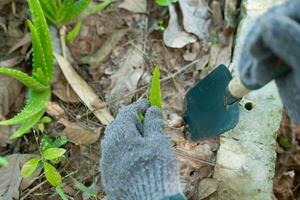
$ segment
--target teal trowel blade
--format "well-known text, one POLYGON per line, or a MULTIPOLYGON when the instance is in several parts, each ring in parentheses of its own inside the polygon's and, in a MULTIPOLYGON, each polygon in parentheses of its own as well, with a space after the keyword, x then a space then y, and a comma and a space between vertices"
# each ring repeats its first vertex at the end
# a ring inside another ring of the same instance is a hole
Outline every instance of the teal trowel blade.
POLYGON ((198 82, 195 86, 188 91, 185 97, 185 106, 184 119, 186 123, 188 131, 188 136, 192 141, 196 141, 200 139, 219 135, 235 127, 239 120, 239 107, 237 101, 227 98, 233 98, 227 91, 227 87, 232 78, 232 77, 227 67, 223 65, 218 66, 218 67, 202 80, 198 82), (225 99, 229 100, 227 101, 236 102, 231 105, 226 105, 225 99))

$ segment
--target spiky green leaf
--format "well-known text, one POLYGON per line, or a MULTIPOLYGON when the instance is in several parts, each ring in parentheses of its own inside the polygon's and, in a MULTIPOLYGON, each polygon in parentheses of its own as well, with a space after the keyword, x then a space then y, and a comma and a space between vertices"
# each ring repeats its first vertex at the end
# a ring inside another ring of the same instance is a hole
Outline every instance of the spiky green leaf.
MULTIPOLYGON (((51 37, 49 32, 47 23, 40 4, 38 0, 28 0, 29 7, 32 15, 32 21, 37 33, 40 40, 42 42, 43 52, 45 59, 46 66, 47 72, 44 72, 44 74, 47 74, 49 80, 53 79, 54 70, 53 61, 53 50, 51 37)), ((33 56, 38 56, 34 54, 33 56)), ((36 60, 35 57, 34 60, 36 60)))
MULTIPOLYGON (((30 98, 28 101, 28 102, 24 108, 19 114, 12 118, 4 121, 0 121, 0 125, 13 125, 18 124, 30 119, 31 118, 35 118, 34 116, 40 115, 41 112, 43 114, 44 111, 50 98, 51 92, 51 90, 49 89, 43 92, 39 92, 31 91, 30 98)), ((37 121, 39 120, 38 118, 37 121)))
POLYGON ((35 79, 24 73, 18 70, 8 68, 0 67, 0 74, 8 75, 9 76, 13 77, 22 83, 27 87, 35 91, 44 91, 49 89, 49 86, 46 86, 35 79))
POLYGON ((61 176, 57 171, 55 167, 50 164, 46 162, 43 162, 44 169, 46 178, 47 180, 52 186, 56 187, 62 185, 62 181, 61 176))
POLYGON ((162 101, 161 97, 160 82, 160 71, 158 66, 156 66, 153 74, 151 86, 149 100, 151 106, 156 106, 160 108, 162 111, 162 101))
MULTIPOLYGON (((66 23, 71 21, 75 18, 85 9, 86 9, 89 4, 92 0, 79 0, 74 4, 73 2, 73 7, 72 5, 71 9, 68 8, 68 10, 66 9, 65 11, 65 9, 63 10, 64 14, 64 17, 62 23, 66 23), (69 10, 71 11, 69 12, 67 11, 69 10)), ((65 0, 67 1, 69 0, 65 0)))
POLYGON ((32 127, 37 123, 45 111, 45 109, 44 109, 39 112, 35 114, 29 118, 24 122, 21 125, 18 130, 14 132, 12 136, 11 135, 10 139, 15 139, 24 135, 29 132, 32 127))
POLYGON ((77 36, 79 34, 81 27, 82 23, 81 22, 77 22, 77 23, 73 29, 67 34, 66 41, 67 44, 71 43, 77 36))
POLYGON ((21 172, 22 177, 26 178, 27 177, 31 176, 38 166, 39 162, 41 161, 39 157, 37 158, 33 158, 27 161, 23 166, 21 172))
POLYGON ((57 0, 39 0, 45 16, 51 23, 56 24, 57 12, 57 6, 55 1, 57 0))
POLYGON ((47 160, 51 160, 61 157, 66 151, 65 149, 61 148, 50 148, 46 150, 43 153, 43 157, 47 160))
POLYGON ((27 20, 27 23, 30 29, 31 34, 32 38, 33 54, 33 70, 32 74, 37 80, 45 85, 49 85, 50 79, 49 81, 49 76, 45 60, 45 58, 42 45, 39 37, 35 28, 30 20, 27 20), (40 69, 41 70, 37 71, 39 67, 40 69), (42 75, 41 73, 42 71, 42 75))

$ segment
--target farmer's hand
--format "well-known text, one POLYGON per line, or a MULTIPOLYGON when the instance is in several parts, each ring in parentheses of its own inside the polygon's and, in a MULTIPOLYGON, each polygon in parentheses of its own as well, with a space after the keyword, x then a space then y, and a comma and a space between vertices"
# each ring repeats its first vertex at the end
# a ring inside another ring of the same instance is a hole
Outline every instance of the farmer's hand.
POLYGON ((175 153, 172 149, 170 142, 163 132, 163 119, 162 114, 157 107, 153 107, 149 108, 148 102, 143 100, 132 104, 122 109, 113 122, 106 127, 105 136, 102 144, 102 157, 100 163, 100 167, 103 185, 109 200, 159 200, 168 199, 173 196, 174 200, 183 200, 184 198, 181 193, 178 171, 175 153), (145 114, 145 118, 143 124, 138 117, 139 114, 145 114))
POLYGON ((247 86, 253 87, 258 86, 263 86, 276 75, 274 73, 276 68, 286 65, 290 67, 293 70, 285 76, 276 79, 276 81, 282 101, 288 111, 290 116, 300 124, 300 0, 291 0, 284 4, 273 8, 259 18, 246 38, 239 65, 239 73, 242 81, 247 86))

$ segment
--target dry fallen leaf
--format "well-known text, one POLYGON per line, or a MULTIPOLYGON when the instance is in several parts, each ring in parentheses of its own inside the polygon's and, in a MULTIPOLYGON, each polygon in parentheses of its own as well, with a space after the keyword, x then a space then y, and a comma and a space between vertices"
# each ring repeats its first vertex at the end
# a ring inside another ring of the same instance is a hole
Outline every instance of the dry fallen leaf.
POLYGON ((80 63, 83 64, 89 64, 90 66, 90 68, 95 68, 107 58, 115 46, 120 42, 127 32, 127 29, 120 29, 122 30, 117 30, 110 35, 105 41, 104 43, 95 54, 89 55, 80 59, 80 63))
POLYGON ((117 109, 123 104, 128 104, 130 100, 134 94, 128 96, 128 93, 133 92, 137 87, 138 82, 143 74, 144 68, 143 69, 144 63, 144 59, 142 51, 142 44, 137 44, 133 47, 129 48, 124 56, 125 60, 118 64, 118 69, 111 77, 111 89, 107 96, 111 106, 115 109, 117 109), (121 100, 116 102, 115 99, 121 100))
POLYGON ((66 113, 65 112, 57 103, 53 102, 49 101, 51 102, 48 102, 46 113, 47 111, 47 115, 48 114, 52 117, 53 117, 57 120, 61 119, 61 118, 65 117, 66 113))
POLYGON ((70 86, 65 78, 62 74, 60 74, 58 80, 56 81, 52 84, 53 90, 53 94, 63 101, 69 103, 78 103, 80 102, 80 98, 78 96, 70 86))
POLYGON ((147 1, 145 0, 124 0, 119 6, 119 8, 123 8, 132 12, 137 13, 146 13, 147 9, 147 1))
POLYGON ((12 53, 13 52, 21 47, 30 43, 31 41, 31 35, 30 33, 26 33, 23 38, 12 47, 10 49, 8 52, 8 54, 12 53))
POLYGON ((103 103, 94 92, 90 86, 81 78, 66 59, 60 55, 55 53, 55 57, 62 71, 68 82, 75 92, 80 98, 83 102, 93 113, 99 120, 102 124, 106 125, 114 119, 106 107, 103 108, 98 110, 94 110, 93 105, 97 101, 99 101, 99 105, 103 103))
POLYGON ((163 39, 166 46, 173 48, 181 48, 190 43, 192 43, 196 41, 197 39, 195 36, 184 31, 179 24, 178 20, 178 16, 176 12, 175 8, 173 4, 170 4, 169 7, 170 17, 169 21, 168 26, 165 30, 163 34, 163 39))
POLYGON ((205 178, 200 181, 198 188, 198 198, 196 199, 200 200, 204 199, 208 197, 212 194, 217 191, 218 187, 218 181, 216 179, 210 178, 205 178))
POLYGON ((69 141, 75 144, 79 145, 88 144, 92 144, 98 141, 101 131, 102 128, 94 129, 89 128, 80 126, 81 125, 77 122, 69 122, 69 121, 64 119, 60 119, 59 122, 65 126, 65 128, 62 132, 58 133, 58 135, 63 136, 67 136, 69 141))
POLYGON ((19 187, 22 179, 21 174, 21 169, 24 163, 30 158, 34 156, 35 155, 27 154, 14 154, 4 157, 9 161, 9 166, 4 168, 0 168, 0 199, 7 200, 19 199, 19 187))
POLYGON ((183 16, 183 22, 184 30, 190 33, 192 33, 198 36, 199 38, 204 40, 208 42, 209 38, 209 27, 211 19, 210 18, 209 8, 207 4, 204 1, 200 0, 179 0, 179 5, 180 5, 183 16))

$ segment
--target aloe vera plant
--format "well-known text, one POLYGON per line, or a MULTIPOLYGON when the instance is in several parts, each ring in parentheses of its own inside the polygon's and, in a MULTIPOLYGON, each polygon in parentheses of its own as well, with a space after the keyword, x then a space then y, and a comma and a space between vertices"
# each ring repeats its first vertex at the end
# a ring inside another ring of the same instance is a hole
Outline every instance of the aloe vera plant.
POLYGON ((45 112, 46 107, 51 95, 50 85, 53 78, 54 71, 53 60, 53 54, 52 43, 50 35, 46 21, 41 7, 38 0, 28 0, 29 7, 32 15, 32 21, 28 20, 27 19, 27 23, 31 32, 33 53, 33 57, 32 74, 31 76, 18 70, 1 67, 0 70, 0 74, 3 74, 11 76, 15 78, 25 85, 30 91, 30 97, 23 110, 13 118, 0 122, 0 125, 12 125, 21 124, 19 128, 11 137, 13 139, 21 136, 28 132, 39 120, 45 112))
POLYGON ((92 0, 77 0, 75 3, 74 0, 63 0, 65 1, 59 0, 39 0, 46 17, 50 22, 57 26, 67 23, 71 21, 75 18, 86 8, 92 0))
POLYGON ((153 73, 152 81, 150 90, 149 101, 151 106, 156 106, 160 108, 161 111, 162 109, 162 102, 160 86, 160 71, 158 66, 156 66, 153 73))

